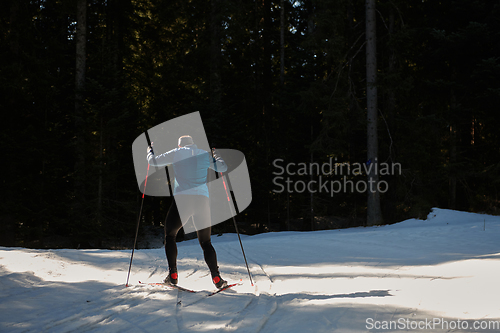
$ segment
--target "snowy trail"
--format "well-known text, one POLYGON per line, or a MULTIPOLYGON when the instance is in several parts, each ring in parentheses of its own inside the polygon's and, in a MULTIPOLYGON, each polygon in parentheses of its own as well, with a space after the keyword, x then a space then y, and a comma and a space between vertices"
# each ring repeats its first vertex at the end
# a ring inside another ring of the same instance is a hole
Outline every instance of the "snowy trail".
POLYGON ((179 243, 179 285, 201 291, 195 294, 152 286, 139 285, 137 281, 158 282, 166 276, 167 266, 163 249, 140 250, 135 253, 130 287, 124 287, 131 251, 81 250, 34 250, 18 248, 0 248, 0 332, 327 332, 412 332, 407 327, 388 330, 369 329, 367 322, 370 318, 379 322, 405 320, 414 322, 439 318, 448 321, 465 320, 469 329, 455 328, 422 329, 418 332, 471 332, 474 320, 497 321, 499 326, 476 332, 500 332, 500 286, 500 217, 436 209, 425 221, 409 220, 391 226, 312 232, 293 232, 271 233, 242 238, 255 286, 251 287, 236 235, 227 234, 213 239, 223 277, 229 281, 243 280, 244 284, 210 297, 205 296, 214 288, 197 240, 179 243))

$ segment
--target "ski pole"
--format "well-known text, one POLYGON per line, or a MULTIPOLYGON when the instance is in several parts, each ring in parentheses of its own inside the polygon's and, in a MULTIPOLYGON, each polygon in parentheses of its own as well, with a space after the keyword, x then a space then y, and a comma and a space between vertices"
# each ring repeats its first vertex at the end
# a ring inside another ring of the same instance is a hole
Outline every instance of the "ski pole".
POLYGON ((250 280, 252 286, 254 286, 251 275, 246 257, 244 250, 239 232, 232 208, 229 193, 226 185, 224 173, 220 172, 220 175, 222 178, 228 202, 232 216, 233 221, 235 228, 239 241, 242 252, 246 266, 247 270, 250 280))
MULTIPOLYGON (((246 266, 247 270, 250 280, 252 286, 254 286, 250 272, 248 264, 244 250, 240 236, 236 221, 234 215, 232 217, 235 228, 239 241, 242 252, 246 266)), ((226 193, 228 199, 228 203, 230 207, 231 213, 232 215, 233 213, 231 206, 230 201, 230 200, 226 185, 225 178, 225 177, 221 171, 221 175, 226 193)))
MULTIPOLYGON (((142 196, 140 209, 137 224, 134 243, 132 252, 130 260, 129 268, 127 278, 126 287, 130 286, 129 285, 129 279, 131 271, 132 262, 136 245, 137 241, 138 234, 140 222, 140 218, 141 218, 144 199, 147 183, 147 181, 149 173, 149 168, 150 166, 148 161, 148 163, 147 172, 145 180, 144 189, 142 196)), ((151 146, 151 144, 147 130, 145 133, 148 144, 148 146, 151 146)))

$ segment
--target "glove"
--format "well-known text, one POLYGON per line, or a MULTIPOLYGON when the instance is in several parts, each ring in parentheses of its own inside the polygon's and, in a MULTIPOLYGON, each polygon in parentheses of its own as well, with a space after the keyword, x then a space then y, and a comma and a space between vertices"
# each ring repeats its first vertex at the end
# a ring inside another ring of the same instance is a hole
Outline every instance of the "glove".
POLYGON ((147 151, 147 157, 149 161, 150 156, 154 156, 154 152, 152 147, 152 143, 151 146, 148 146, 147 151))
POLYGON ((216 160, 216 161, 220 159, 221 159, 220 154, 219 156, 217 152, 214 147, 213 149, 212 147, 212 152, 214 160, 216 160))
POLYGON ((213 169, 217 172, 225 172, 227 169, 227 165, 215 149, 216 148, 212 148, 212 152, 214 160, 215 165, 215 169, 213 169))

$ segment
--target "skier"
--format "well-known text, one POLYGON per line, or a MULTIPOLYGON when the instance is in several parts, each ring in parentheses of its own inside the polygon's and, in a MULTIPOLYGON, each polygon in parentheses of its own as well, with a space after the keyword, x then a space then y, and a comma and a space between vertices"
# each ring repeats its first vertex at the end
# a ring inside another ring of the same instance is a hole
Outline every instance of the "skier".
POLYGON ((192 217, 196 230, 199 242, 203 250, 205 262, 210 270, 213 282, 218 289, 224 288, 228 283, 221 278, 218 268, 216 253, 211 243, 211 217, 208 188, 206 184, 207 178, 207 169, 211 168, 217 172, 223 172, 227 170, 227 166, 213 148, 213 157, 206 151, 198 148, 191 136, 185 135, 178 138, 178 147, 155 157, 152 147, 148 146, 148 164, 155 166, 165 166, 172 163, 175 175, 174 194, 174 199, 166 217, 165 227, 165 250, 169 268, 169 273, 163 282, 176 285, 178 281, 176 236, 181 227, 192 217))

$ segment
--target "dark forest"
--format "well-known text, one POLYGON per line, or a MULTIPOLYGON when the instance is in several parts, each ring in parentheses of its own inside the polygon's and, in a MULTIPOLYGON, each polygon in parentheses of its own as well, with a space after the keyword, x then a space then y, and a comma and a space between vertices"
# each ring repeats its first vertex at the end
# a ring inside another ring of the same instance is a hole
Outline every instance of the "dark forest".
MULTIPOLYGON (((432 207, 498 214, 500 98, 500 1, 360 0, 163 1, 157 0, 5 0, 0 3, 0 88, 2 171, 0 246, 98 248, 132 247, 141 201, 132 159, 132 142, 147 129, 182 115, 199 111, 209 140, 221 148, 238 149, 246 155, 252 187, 252 204, 236 218, 240 231, 249 234, 273 231, 297 230, 304 231, 395 223, 410 218, 425 218, 432 207), (364 166, 376 164, 400 165, 397 171, 378 174, 384 185, 375 198, 349 187, 335 192, 318 191, 320 177, 329 184, 357 183, 372 178, 364 166), (345 167, 343 174, 307 173, 300 165, 331 163, 345 167), (289 188, 275 177, 279 167, 292 163, 289 188), (301 189, 314 181, 315 191, 301 189), (282 193, 276 181, 286 187, 282 193)), ((148 230, 160 230, 172 198, 145 197, 141 218, 141 235, 148 230)), ((223 222, 212 229, 214 233, 235 232, 232 222, 223 222)))

